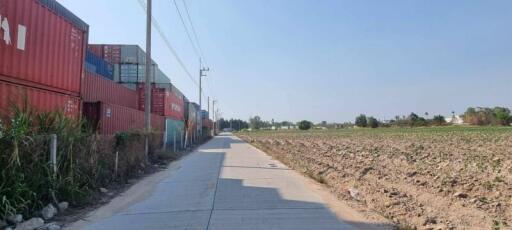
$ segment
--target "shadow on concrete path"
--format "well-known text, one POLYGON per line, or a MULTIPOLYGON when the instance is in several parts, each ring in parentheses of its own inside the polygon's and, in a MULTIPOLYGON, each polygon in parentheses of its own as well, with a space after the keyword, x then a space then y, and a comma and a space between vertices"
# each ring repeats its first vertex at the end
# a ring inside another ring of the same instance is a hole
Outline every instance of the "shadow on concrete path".
POLYGON ((188 156, 181 160, 179 169, 170 172, 164 180, 158 182, 150 195, 122 211, 104 219, 92 223, 86 229, 192 229, 225 230, 273 229, 277 230, 294 229, 382 229, 391 227, 361 222, 353 222, 341 220, 321 202, 311 202, 317 198, 309 198, 308 192, 303 192, 294 177, 289 177, 287 173, 291 169, 280 167, 264 167, 256 164, 246 165, 224 165, 227 157, 234 159, 261 153, 232 150, 248 144, 229 135, 222 135, 213 139, 188 156), (230 172, 235 176, 248 175, 251 177, 236 179, 225 176, 223 170, 243 170, 230 172), (287 197, 304 197, 304 199, 288 199, 282 196, 283 190, 287 197))

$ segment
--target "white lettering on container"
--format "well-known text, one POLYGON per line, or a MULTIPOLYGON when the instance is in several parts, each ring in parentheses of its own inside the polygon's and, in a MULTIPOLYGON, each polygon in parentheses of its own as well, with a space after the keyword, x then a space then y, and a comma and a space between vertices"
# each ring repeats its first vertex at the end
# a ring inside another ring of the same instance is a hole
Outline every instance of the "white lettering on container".
POLYGON ((7 19, 8 18, 3 18, 2 20, 0 16, 0 29, 2 29, 4 33, 3 35, 3 39, 4 39, 6 45, 10 45, 11 44, 11 40, 9 27, 9 23, 7 19))
POLYGON ((17 48, 20 50, 25 50, 26 31, 26 27, 23 25, 18 25, 18 31, 17 48))
POLYGON ((172 110, 179 112, 181 112, 181 108, 177 105, 173 103, 171 105, 172 110))
MULTIPOLYGON (((0 37, 0 39, 3 39, 6 45, 12 45, 10 29, 9 22, 7 18, 8 17, 2 17, 2 15, 0 15, 0 32, 4 31, 3 32, 3 36, 0 37)), ((22 25, 19 24, 17 30, 18 28, 17 35, 17 44, 16 42, 17 49, 21 50, 25 50, 26 44, 26 36, 27 30, 26 26, 22 25)))

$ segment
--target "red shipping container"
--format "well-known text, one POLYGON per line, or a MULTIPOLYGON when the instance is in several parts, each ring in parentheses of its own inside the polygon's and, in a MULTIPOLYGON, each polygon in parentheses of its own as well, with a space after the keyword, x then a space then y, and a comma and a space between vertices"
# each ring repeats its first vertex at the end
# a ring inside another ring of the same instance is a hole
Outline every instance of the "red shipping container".
POLYGON ((6 82, 0 81, 0 113, 3 115, 12 115, 11 104, 14 103, 17 105, 22 106, 26 99, 31 107, 40 112, 47 112, 59 110, 63 111, 65 115, 75 118, 79 118, 80 112, 80 98, 45 90, 13 84, 6 82))
POLYGON ((82 83, 82 99, 86 102, 92 102, 101 101, 114 104, 120 105, 131 108, 136 109, 138 108, 137 105, 138 96, 136 91, 127 88, 113 81, 109 80, 90 72, 86 72, 84 80, 82 83))
POLYGON ((94 45, 88 45, 88 50, 94 54, 95 55, 101 58, 103 58, 102 46, 94 45))
POLYGON ((0 18, 1 22, 0 33, 0 79, 14 83, 61 92, 78 96, 80 88, 80 83, 83 72, 88 26, 82 21, 54 0, 41 1, 31 0, 0 0, 0 18))
POLYGON ((211 129, 213 126, 213 121, 210 119, 203 119, 202 122, 202 126, 206 128, 211 129))
MULTIPOLYGON (((172 90, 172 84, 158 84, 157 88, 155 84, 152 84, 151 112, 159 115, 171 118, 177 120, 183 121, 185 117, 184 114, 185 111, 183 98, 179 92, 175 93, 172 90)), ((137 87, 139 98, 139 109, 143 111, 145 107, 145 91, 144 84, 140 83, 137 87)))
POLYGON ((121 45, 114 45, 94 44, 90 44, 89 46, 88 44, 88 49, 96 55, 102 58, 106 61, 112 64, 119 64, 121 61, 121 45))
POLYGON ((165 116, 170 117, 177 120, 184 120, 185 118, 185 114, 184 116, 185 111, 183 95, 172 87, 173 90, 171 90, 170 94, 168 107, 166 107, 166 111, 165 116))
MULTIPOLYGON (((84 115, 97 129, 100 134, 107 135, 113 135, 118 132, 133 130, 144 130, 144 112, 135 109, 113 104, 101 102, 90 103, 86 102, 84 105, 84 115)), ((151 119, 151 126, 154 131, 163 133, 165 126, 165 117, 152 114, 151 119)))
MULTIPOLYGON (((157 88, 153 85, 152 84, 151 92, 152 90, 151 107, 151 113, 158 114, 156 115, 164 116, 165 94, 165 89, 157 88)), ((145 109, 145 90, 144 85, 146 84, 140 83, 137 86, 138 102, 138 106, 139 110, 144 111, 145 109)))

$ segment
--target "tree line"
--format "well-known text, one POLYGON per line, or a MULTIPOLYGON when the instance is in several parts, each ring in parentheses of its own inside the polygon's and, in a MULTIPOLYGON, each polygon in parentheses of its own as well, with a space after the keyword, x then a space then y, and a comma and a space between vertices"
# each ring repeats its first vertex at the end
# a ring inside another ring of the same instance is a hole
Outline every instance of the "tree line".
MULTIPOLYGON (((434 126, 440 126, 449 124, 444 116, 440 115, 436 115, 429 119, 414 113, 407 116, 395 116, 395 118, 385 122, 382 122, 371 116, 367 116, 363 113, 355 118, 355 126, 360 127, 367 127, 371 128, 384 127, 411 127, 434 126)), ((487 125, 496 125, 509 126, 512 122, 511 110, 504 107, 496 107, 492 108, 484 107, 476 107, 478 108, 469 107, 461 116, 455 116, 455 112, 452 112, 452 116, 451 121, 454 122, 454 120, 460 118, 465 124, 482 126, 487 125)), ((424 115, 428 117, 428 111, 424 115)))
MULTIPOLYGON (((307 130, 313 128, 322 128, 333 129, 355 127, 353 126, 373 128, 384 127, 414 127, 441 126, 450 124, 443 115, 435 115, 430 118, 428 112, 424 112, 423 116, 411 112, 408 116, 401 116, 397 115, 393 119, 385 121, 381 121, 374 117, 363 114, 356 117, 354 123, 349 122, 341 123, 327 123, 325 120, 317 124, 304 120, 298 122, 282 121, 268 121, 262 120, 260 116, 250 117, 248 122, 241 119, 219 119, 218 124, 220 129, 230 128, 236 131, 247 129, 269 129, 273 127, 277 129, 284 127, 296 127, 302 130, 307 130)), ((453 121, 460 118, 465 124, 482 126, 487 125, 498 125, 507 126, 512 123, 511 109, 504 107, 496 107, 492 108, 484 107, 470 107, 462 114, 457 117, 453 111, 451 119, 453 121)))
POLYGON ((434 126, 439 126, 447 124, 445 117, 441 115, 435 115, 432 119, 428 119, 420 116, 415 113, 411 113, 410 115, 406 116, 395 116, 395 118, 385 122, 382 122, 371 116, 367 117, 366 115, 362 114, 356 117, 355 122, 355 126, 360 127, 378 128, 379 127, 411 127, 434 126))
POLYGON ((231 119, 227 120, 222 118, 218 120, 218 126, 220 130, 227 129, 231 129, 237 131, 250 128, 249 127, 249 123, 243 120, 239 119, 231 119))

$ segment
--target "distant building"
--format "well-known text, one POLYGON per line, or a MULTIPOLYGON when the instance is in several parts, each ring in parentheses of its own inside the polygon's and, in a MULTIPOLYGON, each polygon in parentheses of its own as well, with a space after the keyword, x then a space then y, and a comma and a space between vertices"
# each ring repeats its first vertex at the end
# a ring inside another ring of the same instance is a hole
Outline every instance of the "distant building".
POLYGON ((464 124, 464 120, 458 115, 454 115, 450 117, 446 117, 445 120, 448 124, 449 123, 457 125, 461 125, 464 124))

